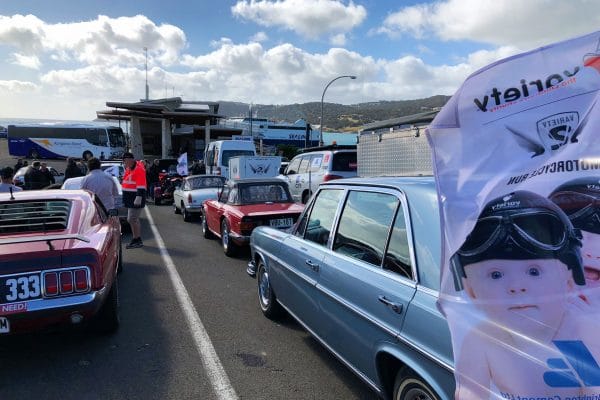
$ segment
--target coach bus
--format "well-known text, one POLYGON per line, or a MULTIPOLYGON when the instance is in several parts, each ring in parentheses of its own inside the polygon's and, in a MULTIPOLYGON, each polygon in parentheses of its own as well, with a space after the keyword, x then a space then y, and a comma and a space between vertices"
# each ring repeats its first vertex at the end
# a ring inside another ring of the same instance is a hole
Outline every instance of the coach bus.
POLYGON ((8 144, 9 154, 17 157, 40 158, 62 158, 71 157, 87 159, 93 157, 108 159, 121 157, 125 150, 126 144, 126 136, 120 127, 108 126, 98 126, 90 124, 42 124, 38 125, 8 125, 8 144))

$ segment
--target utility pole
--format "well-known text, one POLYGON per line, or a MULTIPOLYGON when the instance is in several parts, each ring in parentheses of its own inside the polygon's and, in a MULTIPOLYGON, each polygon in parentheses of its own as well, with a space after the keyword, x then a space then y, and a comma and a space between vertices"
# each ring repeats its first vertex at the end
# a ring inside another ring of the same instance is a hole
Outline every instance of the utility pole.
POLYGON ((145 100, 149 100, 149 95, 148 76, 148 65, 147 61, 148 61, 147 51, 148 51, 147 47, 144 47, 143 49, 145 53, 145 100))

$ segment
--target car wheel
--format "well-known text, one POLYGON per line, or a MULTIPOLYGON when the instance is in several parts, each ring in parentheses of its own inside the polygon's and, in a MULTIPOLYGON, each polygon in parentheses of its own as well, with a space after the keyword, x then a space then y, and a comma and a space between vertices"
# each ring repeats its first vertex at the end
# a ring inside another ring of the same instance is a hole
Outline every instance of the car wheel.
POLYGON ((39 153, 36 149, 32 149, 29 153, 29 158, 34 159, 38 159, 39 157, 39 153))
POLYGON ((262 260, 259 262, 257 276, 259 305, 264 316, 270 319, 275 320, 279 318, 283 313, 283 309, 276 299, 276 297, 270 283, 270 279, 268 273, 262 260))
POLYGON ((209 229, 208 226, 205 213, 202 216, 202 229, 203 237, 207 239, 212 239, 214 235, 212 233, 209 229))
POLYGON ((91 151, 87 150, 83 152, 82 155, 83 160, 87 161, 88 160, 93 157, 93 155, 91 151))
POLYGON ((120 321, 119 314, 119 303, 118 284, 118 280, 115 278, 108 295, 95 318, 95 330, 100 333, 113 333, 118 329, 120 321))
POLYGON ((174 213, 175 214, 180 214, 181 212, 181 211, 177 206, 175 202, 173 203, 174 213))
POLYGON ((230 257, 235 254, 236 246, 231 239, 230 234, 230 228, 228 223, 226 219, 223 219, 221 225, 221 239, 223 250, 226 256, 230 257))
POLYGON ((161 199, 159 197, 155 197, 155 199, 154 204, 157 205, 161 205, 161 199))
POLYGON ((186 209, 184 205, 182 203, 182 211, 183 219, 185 222, 189 222, 192 220, 192 216, 190 212, 186 209))
POLYGON ((117 273, 120 274, 121 274, 123 270, 123 266, 122 249, 122 244, 120 239, 119 244, 118 258, 117 273))
POLYGON ((440 397, 431 389, 429 385, 418 376, 411 371, 407 371, 403 369, 397 375, 395 380, 393 396, 393 400, 440 400, 440 397))

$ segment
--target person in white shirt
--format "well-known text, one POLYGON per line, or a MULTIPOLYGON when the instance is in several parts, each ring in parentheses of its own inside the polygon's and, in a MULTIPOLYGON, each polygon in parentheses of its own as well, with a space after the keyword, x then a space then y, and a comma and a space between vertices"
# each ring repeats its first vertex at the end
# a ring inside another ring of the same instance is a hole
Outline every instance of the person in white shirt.
POLYGON ((115 209, 115 200, 118 195, 118 189, 113 177, 101 170, 101 164, 98 158, 93 157, 88 160, 87 164, 89 172, 82 181, 81 189, 86 189, 94 193, 100 200, 106 209, 107 210, 115 209))
POLYGON ((13 184, 13 180, 14 172, 11 167, 4 167, 0 172, 0 192, 8 193, 12 190, 13 192, 22 191, 23 189, 13 184))

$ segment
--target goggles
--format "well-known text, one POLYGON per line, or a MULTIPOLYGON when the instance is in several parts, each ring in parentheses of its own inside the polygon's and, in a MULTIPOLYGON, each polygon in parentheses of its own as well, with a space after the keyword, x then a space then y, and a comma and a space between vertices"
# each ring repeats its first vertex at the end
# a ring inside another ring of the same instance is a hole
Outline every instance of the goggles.
POLYGON ((593 233, 600 234, 600 199, 595 196, 583 193, 568 191, 561 191, 551 195, 550 199, 562 209, 569 218, 575 227, 593 233))
POLYGON ((511 242, 526 252, 535 255, 540 251, 552 252, 560 250, 567 244, 569 237, 569 229, 561 219, 554 213, 538 210, 524 210, 516 213, 512 212, 501 215, 483 217, 478 220, 474 229, 458 252, 461 257, 475 257, 489 251, 493 252, 496 248, 499 252, 511 242))

